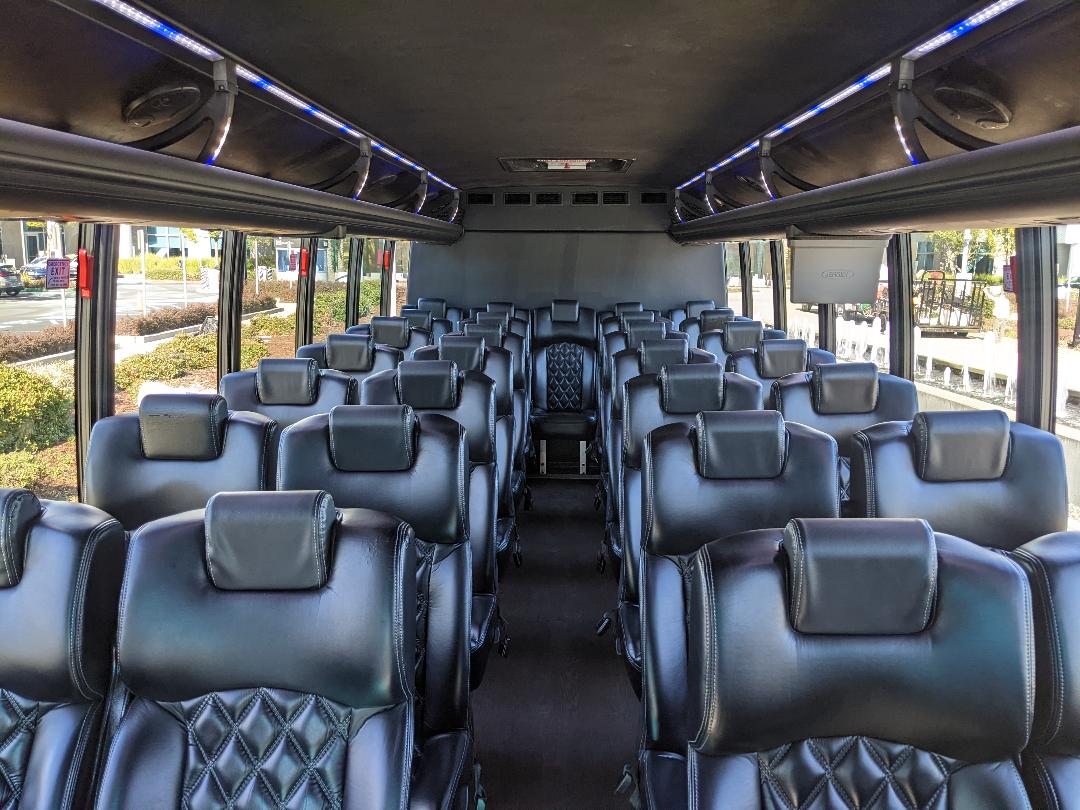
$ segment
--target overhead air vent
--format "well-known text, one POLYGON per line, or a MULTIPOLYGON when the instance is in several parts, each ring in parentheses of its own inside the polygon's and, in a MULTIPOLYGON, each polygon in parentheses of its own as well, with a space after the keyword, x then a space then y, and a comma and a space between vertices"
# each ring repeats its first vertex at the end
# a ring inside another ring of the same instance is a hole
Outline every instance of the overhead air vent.
POLYGON ((625 173, 632 163, 633 159, 607 158, 499 158, 500 163, 506 172, 606 172, 625 173))
POLYGON ((629 205, 629 196, 627 192, 603 192, 602 197, 603 205, 629 205))
POLYGON ((194 111, 201 102, 201 92, 197 86, 190 83, 174 82, 157 87, 126 105, 123 112, 124 120, 133 127, 151 127, 178 119, 194 111))
POLYGON ((646 205, 666 205, 668 202, 668 195, 664 192, 642 192, 640 196, 640 203, 646 205))
POLYGON ((572 205, 599 205, 599 194, 596 192, 575 192, 572 196, 572 205))
POLYGON ((557 192, 538 192, 535 196, 535 205, 562 205, 562 194, 557 192))
POLYGON ((996 130, 1006 128, 1011 122, 1013 116, 1011 110, 1002 101, 986 90, 970 85, 958 83, 943 83, 935 88, 933 92, 934 98, 947 109, 954 119, 987 130, 996 130))
POLYGON ((508 192, 504 193, 503 204, 508 206, 515 205, 531 205, 531 194, 526 192, 508 192))
POLYGON ((489 206, 494 205, 494 194, 489 192, 469 192, 467 196, 467 201, 469 205, 489 206))

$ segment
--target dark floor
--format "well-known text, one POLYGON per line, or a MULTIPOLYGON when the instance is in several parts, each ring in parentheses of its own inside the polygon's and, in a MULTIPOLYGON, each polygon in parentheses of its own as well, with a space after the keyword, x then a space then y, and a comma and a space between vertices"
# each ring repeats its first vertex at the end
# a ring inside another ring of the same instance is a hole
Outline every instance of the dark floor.
POLYGON ((542 810, 628 808, 628 801, 613 794, 624 764, 634 761, 639 727, 639 706, 614 647, 612 632, 598 639, 593 629, 601 614, 614 606, 617 585, 611 576, 596 573, 595 558, 603 528, 602 518, 592 507, 594 481, 533 481, 534 510, 518 516, 525 553, 525 567, 505 572, 499 597, 513 637, 508 660, 492 656, 483 684, 473 695, 477 747, 490 810, 542 810))

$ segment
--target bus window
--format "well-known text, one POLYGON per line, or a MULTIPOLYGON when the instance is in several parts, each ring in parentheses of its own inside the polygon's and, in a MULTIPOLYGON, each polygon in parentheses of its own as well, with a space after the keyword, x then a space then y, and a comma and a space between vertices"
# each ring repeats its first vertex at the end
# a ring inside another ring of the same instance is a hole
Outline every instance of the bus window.
POLYGON ((915 261, 912 308, 915 325, 915 381, 918 387, 920 407, 924 410, 958 410, 997 407, 1014 415, 1016 399, 1018 314, 1016 296, 1006 270, 1015 251, 1015 230, 1003 228, 929 232, 912 235, 915 261))
MULTIPOLYGON (((135 412, 140 399, 148 393, 176 390, 189 391, 214 391, 217 387, 217 325, 220 284, 220 233, 178 226, 145 226, 119 225, 115 353, 115 413, 135 412)), ((260 306, 259 302, 245 300, 246 307, 260 306)))
POLYGON ((392 310, 390 314, 397 315, 408 302, 408 281, 411 256, 411 249, 412 243, 407 241, 395 241, 393 245, 393 293, 391 299, 392 310))
POLYGON ((742 285, 738 242, 727 242, 725 253, 725 281, 727 292, 727 306, 734 310, 735 314, 740 315, 744 314, 742 306, 742 285))
MULTIPOLYGON (((1057 252, 1056 257, 1056 276, 1058 284, 1057 307, 1058 316, 1056 417, 1055 430, 1066 448, 1067 457, 1071 457, 1080 447, 1080 223, 1072 223, 1056 227, 1057 252)), ((1076 522, 1080 526, 1080 481, 1070 480, 1070 524, 1076 522)))
MULTIPOLYGON (((263 356, 283 358, 295 356, 295 327, 297 263, 299 259, 299 240, 267 236, 248 236, 246 240, 246 270, 244 286, 244 298, 265 301, 267 308, 264 312, 245 319, 243 335, 263 346, 263 356)), ((241 368, 252 368, 257 364, 259 352, 241 352, 241 368)))
POLYGON ((349 242, 345 239, 320 239, 315 270, 314 329, 314 342, 323 342, 327 334, 345 332, 347 275, 349 254, 349 242))
POLYGON ((363 240, 362 244, 361 279, 361 290, 358 317, 358 323, 369 323, 372 317, 379 315, 381 310, 382 276, 380 260, 384 246, 384 240, 371 238, 363 240))
POLYGON ((754 318, 762 321, 765 327, 773 327, 775 323, 772 292, 772 268, 768 240, 754 240, 750 243, 751 277, 753 296, 754 318))
POLYGON ((72 500, 77 496, 76 458, 74 438, 74 286, 77 273, 70 271, 77 246, 77 226, 55 222, 0 221, 3 246, 0 250, 0 453, 0 487, 28 487, 41 497, 72 500), (65 260, 68 264, 69 287, 55 288, 62 280, 65 260), (49 259, 60 260, 60 268, 54 261, 50 274, 49 259), (48 288, 51 274, 54 288, 48 288))

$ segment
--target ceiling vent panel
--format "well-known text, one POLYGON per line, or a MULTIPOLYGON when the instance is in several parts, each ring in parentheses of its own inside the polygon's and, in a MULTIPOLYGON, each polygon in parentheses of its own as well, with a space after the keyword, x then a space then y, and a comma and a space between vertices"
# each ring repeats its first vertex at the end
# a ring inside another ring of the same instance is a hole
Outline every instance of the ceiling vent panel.
POLYGON ((538 192, 535 196, 535 204, 539 206, 542 205, 562 205, 562 194, 558 192, 538 192))
POLYGON ((596 192, 576 192, 572 194, 572 205, 599 205, 599 194, 596 192))
POLYGON ((629 205, 629 196, 627 192, 602 192, 602 201, 603 205, 629 205))
POLYGON ((467 201, 469 205, 477 205, 490 206, 494 205, 494 194, 489 192, 469 192, 467 196, 467 201))
POLYGON ((640 196, 640 203, 644 205, 665 205, 669 202, 667 192, 642 192, 640 196))
POLYGON ((523 206, 531 205, 532 201, 531 194, 526 192, 508 192, 503 194, 503 204, 509 206, 523 206))
POLYGON ((625 173, 633 162, 633 159, 615 158, 547 158, 505 157, 498 160, 505 171, 513 173, 522 172, 568 172, 572 173, 585 172, 625 173))

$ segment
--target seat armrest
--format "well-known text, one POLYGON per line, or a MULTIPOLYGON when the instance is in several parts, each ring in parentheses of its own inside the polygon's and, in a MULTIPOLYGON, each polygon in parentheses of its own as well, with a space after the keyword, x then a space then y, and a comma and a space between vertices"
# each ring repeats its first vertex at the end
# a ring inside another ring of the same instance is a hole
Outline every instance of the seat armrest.
POLYGON ((438 810, 469 806, 469 797, 472 791, 473 751, 472 739, 468 731, 456 731, 433 736, 424 743, 418 763, 418 776, 412 786, 410 796, 410 810, 438 810))

